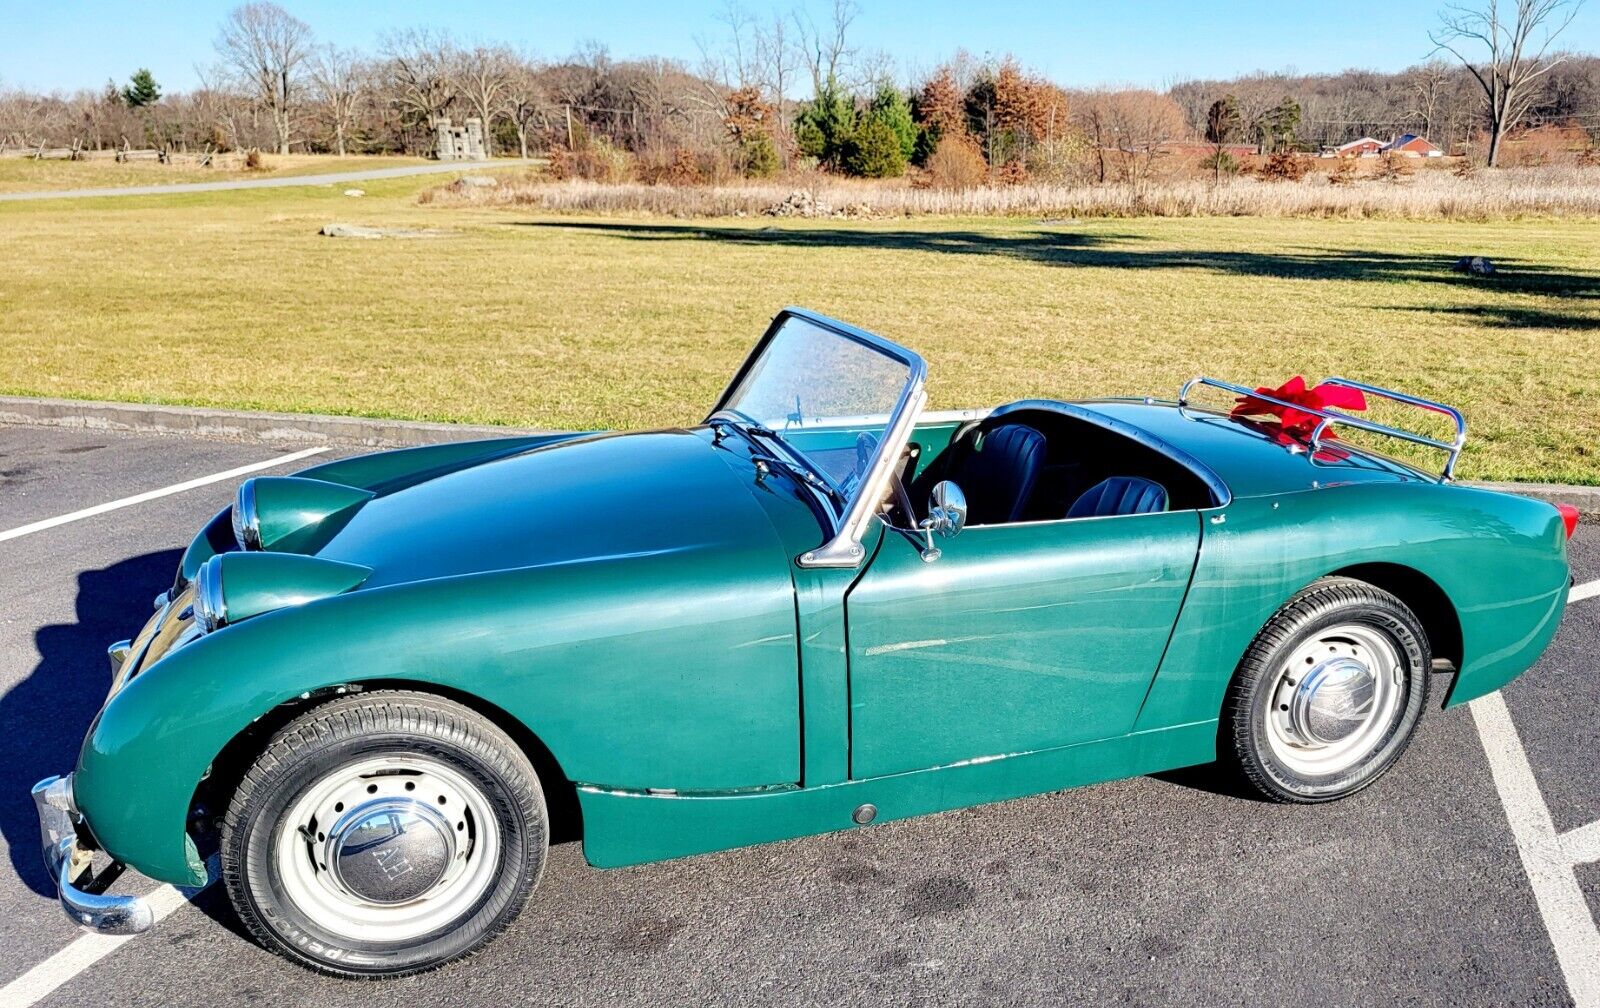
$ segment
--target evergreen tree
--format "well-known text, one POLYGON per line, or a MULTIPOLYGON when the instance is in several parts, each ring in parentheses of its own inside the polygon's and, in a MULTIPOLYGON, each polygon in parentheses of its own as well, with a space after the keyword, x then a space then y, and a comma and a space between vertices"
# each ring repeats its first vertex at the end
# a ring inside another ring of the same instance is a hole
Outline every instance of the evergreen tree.
POLYGON ((899 136, 884 116, 870 114, 863 119, 846 144, 842 167, 851 174, 871 178, 897 177, 905 173, 906 157, 899 136))
POLYGON ((1208 160, 1214 174, 1214 183, 1219 181, 1223 173, 1231 174, 1237 170, 1237 164, 1224 147, 1236 137, 1239 131, 1241 119, 1234 96, 1230 94, 1213 102, 1208 111, 1204 138, 1215 148, 1208 160))
POLYGON ((801 107, 795 122, 795 138, 798 149, 805 155, 816 158, 822 165, 836 168, 842 165, 846 145, 855 131, 856 119, 854 103, 833 78, 829 78, 812 100, 801 107))
POLYGON ((740 142, 740 151, 743 163, 743 172, 747 177, 758 178, 765 178, 775 174, 780 166, 778 152, 771 136, 766 133, 751 133, 740 142))
POLYGON ((148 68, 141 68, 132 74, 127 85, 121 90, 121 98, 126 105, 133 108, 139 108, 151 105, 161 98, 161 90, 148 68))
POLYGON ((1297 100, 1285 94, 1278 104, 1266 114, 1262 121, 1263 143, 1268 150, 1273 151, 1293 149, 1297 133, 1302 117, 1301 108, 1297 100))
POLYGON ((1205 134, 1206 140, 1214 145, 1220 146, 1228 144, 1239 134, 1240 118, 1235 97, 1230 94, 1213 102, 1208 111, 1205 134))
POLYGON ((903 159, 910 160, 916 151, 918 139, 918 128, 913 120, 910 106, 903 94, 891 84, 884 83, 879 86, 870 105, 868 115, 881 120, 889 127, 898 139, 903 159))

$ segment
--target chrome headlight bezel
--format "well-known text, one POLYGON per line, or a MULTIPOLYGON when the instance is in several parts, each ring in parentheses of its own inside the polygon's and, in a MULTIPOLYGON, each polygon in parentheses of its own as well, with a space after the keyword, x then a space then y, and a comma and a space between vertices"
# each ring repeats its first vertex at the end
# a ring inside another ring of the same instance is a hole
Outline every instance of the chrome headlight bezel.
POLYGON ((247 551, 258 551, 262 549, 262 544, 259 513, 257 509, 254 479, 249 479, 239 486, 232 509, 231 519, 235 539, 240 548, 247 551))
POLYGON ((226 625, 227 620, 226 606, 223 591, 221 557, 217 556, 207 561, 198 571, 195 580, 195 593, 193 603, 193 623, 203 635, 226 625))

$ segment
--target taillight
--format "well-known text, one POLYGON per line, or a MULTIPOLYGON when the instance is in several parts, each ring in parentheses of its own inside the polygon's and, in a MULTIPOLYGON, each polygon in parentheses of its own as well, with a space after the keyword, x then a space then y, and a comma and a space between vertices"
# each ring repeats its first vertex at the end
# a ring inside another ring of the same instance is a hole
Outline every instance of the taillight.
POLYGON ((1580 514, 1578 508, 1569 504, 1559 503, 1555 505, 1564 522, 1567 538, 1571 539, 1575 532, 1579 522, 1580 514))

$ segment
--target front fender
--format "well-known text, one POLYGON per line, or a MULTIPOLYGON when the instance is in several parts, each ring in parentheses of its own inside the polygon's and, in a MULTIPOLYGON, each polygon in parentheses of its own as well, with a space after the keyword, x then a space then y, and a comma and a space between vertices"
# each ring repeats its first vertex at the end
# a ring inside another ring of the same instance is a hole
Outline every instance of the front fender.
POLYGON ((75 799, 105 851, 154 879, 197 884, 204 874, 184 829, 196 787, 217 754, 254 720, 308 692, 368 681, 402 679, 474 695, 518 718, 550 749, 571 781, 618 788, 705 791, 794 783, 799 777, 799 706, 793 590, 785 559, 772 540, 583 561, 364 590, 256 617, 193 641, 138 674, 104 709, 84 743, 75 779, 75 799))

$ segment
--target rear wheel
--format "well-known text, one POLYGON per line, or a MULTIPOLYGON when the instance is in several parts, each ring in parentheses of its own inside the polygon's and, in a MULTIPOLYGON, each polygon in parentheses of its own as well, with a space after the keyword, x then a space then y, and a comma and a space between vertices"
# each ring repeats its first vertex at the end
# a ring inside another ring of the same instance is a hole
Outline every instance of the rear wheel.
POLYGON ((348 976, 394 976, 433 968, 481 948, 515 918, 538 879, 547 852, 547 813, 537 777, 519 748, 491 722, 459 704, 423 694, 385 691, 353 695, 316 708, 278 732, 245 775, 223 820, 222 869, 235 910, 254 937, 283 956, 323 971, 348 976))
POLYGON ((1427 699, 1431 658, 1427 637, 1415 614, 1393 595, 1367 583, 1345 578, 1323 578, 1297 594, 1260 631, 1238 668, 1226 698, 1220 743, 1223 756, 1252 788, 1274 801, 1312 803, 1345 797, 1372 783, 1395 763, 1409 743, 1427 699))

